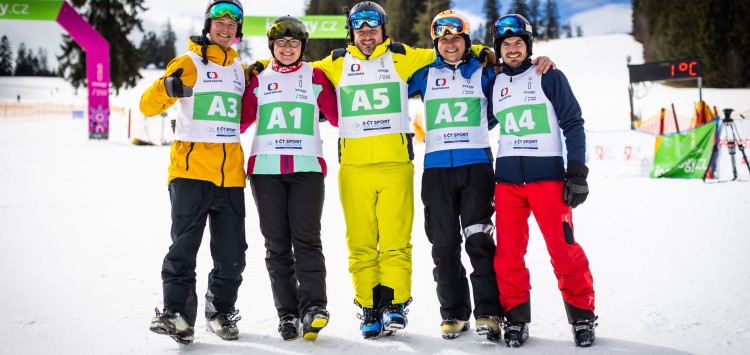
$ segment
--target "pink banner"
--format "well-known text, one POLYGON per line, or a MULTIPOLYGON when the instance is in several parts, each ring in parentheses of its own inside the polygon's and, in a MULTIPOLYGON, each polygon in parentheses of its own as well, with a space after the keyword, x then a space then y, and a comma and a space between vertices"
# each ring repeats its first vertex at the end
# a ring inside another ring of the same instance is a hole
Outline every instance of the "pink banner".
POLYGON ((88 91, 89 139, 108 139, 109 131, 109 94, 110 74, 109 45, 106 39, 97 32, 69 3, 65 0, 56 20, 86 52, 86 74, 88 91))

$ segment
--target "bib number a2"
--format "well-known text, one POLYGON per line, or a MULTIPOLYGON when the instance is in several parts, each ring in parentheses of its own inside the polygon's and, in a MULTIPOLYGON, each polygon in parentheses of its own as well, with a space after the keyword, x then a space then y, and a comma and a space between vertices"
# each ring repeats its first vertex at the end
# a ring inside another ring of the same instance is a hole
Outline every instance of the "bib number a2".
POLYGON ((220 121, 224 122, 239 123, 240 119, 241 103, 241 96, 233 93, 217 92, 205 92, 194 94, 194 120, 220 121))
POLYGON ((457 127, 475 127, 480 125, 481 119, 481 106, 479 98, 452 98, 450 99, 438 99, 428 100, 425 105, 426 120, 426 125, 428 130, 457 127))
POLYGON ((535 104, 533 105, 522 105, 508 108, 499 112, 496 117, 501 126, 501 134, 520 136, 551 133, 549 124, 546 104, 535 104))
POLYGON ((342 116, 347 117, 381 114, 396 113, 401 111, 401 104, 400 85, 396 82, 390 83, 383 83, 364 85, 345 86, 340 88, 340 98, 342 110, 342 116))

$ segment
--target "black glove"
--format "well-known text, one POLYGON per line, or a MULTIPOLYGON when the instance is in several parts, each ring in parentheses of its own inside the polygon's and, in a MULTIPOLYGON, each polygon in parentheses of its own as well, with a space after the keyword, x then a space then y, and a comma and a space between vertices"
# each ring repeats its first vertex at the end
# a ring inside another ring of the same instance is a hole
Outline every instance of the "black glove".
POLYGON ((166 91, 168 96, 181 98, 182 97, 188 97, 192 96, 193 92, 192 88, 184 85, 180 77, 183 72, 183 68, 179 68, 169 76, 164 79, 164 83, 166 91))
POLYGON ((249 86, 252 76, 256 76, 265 69, 264 65, 259 61, 257 61, 245 68, 245 78, 246 86, 249 86))
POLYGON ((492 67, 496 64, 497 58, 494 52, 486 48, 481 51, 478 59, 481 61, 484 67, 490 66, 488 67, 492 67))
POLYGON ((575 161, 569 161, 568 163, 563 192, 563 198, 567 205, 574 208, 583 203, 586 199, 589 192, 588 184, 586 180, 589 169, 582 163, 575 161))

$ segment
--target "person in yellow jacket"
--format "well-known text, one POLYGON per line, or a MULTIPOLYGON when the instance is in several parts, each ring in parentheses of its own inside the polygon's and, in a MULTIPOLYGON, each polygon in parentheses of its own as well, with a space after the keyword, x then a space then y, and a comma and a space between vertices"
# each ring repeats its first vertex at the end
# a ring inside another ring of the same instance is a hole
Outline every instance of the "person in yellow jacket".
MULTIPOLYGON (((413 192, 414 168, 412 162, 413 154, 407 98, 407 80, 417 70, 433 62, 436 57, 434 50, 414 48, 391 40, 386 34, 387 16, 382 7, 372 1, 356 3, 348 13, 347 25, 351 42, 346 49, 338 49, 322 60, 310 64, 323 70, 336 89, 339 107, 339 153, 340 161, 339 182, 340 196, 347 228, 346 239, 349 252, 349 271, 352 275, 355 292, 355 304, 362 308, 360 329, 364 338, 375 338, 381 335, 391 335, 407 326, 406 307, 411 301, 412 255, 411 235, 414 211, 413 192)), ((488 55, 494 57, 487 47, 475 46, 471 49, 484 59, 488 55)))
POLYGON ((245 89, 244 68, 238 59, 238 52, 230 47, 234 41, 242 37, 243 8, 239 0, 210 0, 205 12, 203 35, 190 37, 187 54, 176 57, 167 65, 165 77, 157 80, 143 93, 140 103, 141 112, 148 117, 163 112, 179 100, 181 109, 175 127, 175 138, 171 146, 168 185, 172 209, 171 245, 164 259, 161 274, 163 285, 163 312, 157 309, 149 327, 153 332, 170 336, 179 343, 192 343, 197 310, 196 279, 196 258, 208 218, 210 222, 211 248, 213 267, 209 275, 205 304, 205 315, 208 330, 227 340, 238 340, 237 320, 241 319, 235 305, 245 263, 246 242, 244 189, 245 185, 244 156, 240 143, 240 121, 241 99, 245 89))

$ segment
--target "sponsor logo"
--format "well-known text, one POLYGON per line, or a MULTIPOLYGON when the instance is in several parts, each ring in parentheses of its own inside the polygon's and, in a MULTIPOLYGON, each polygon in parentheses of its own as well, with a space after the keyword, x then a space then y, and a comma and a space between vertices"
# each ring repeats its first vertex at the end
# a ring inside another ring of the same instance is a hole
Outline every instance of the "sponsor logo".
POLYGON ((208 79, 218 79, 219 76, 217 72, 207 72, 206 74, 208 79))
POLYGON ((442 135, 442 139, 443 143, 447 144, 454 143, 462 143, 469 142, 469 133, 467 132, 455 132, 453 133, 445 133, 442 135))
POLYGON ((444 78, 437 78, 435 84, 436 86, 441 87, 445 86, 447 84, 447 80, 444 78))
POLYGON ((350 70, 352 72, 360 72, 361 70, 361 65, 356 63, 351 65, 350 70))
POLYGON ((502 89, 501 89, 500 93, 501 97, 505 97, 509 93, 509 89, 510 88, 506 87, 502 89))
POLYGON ((238 135, 237 129, 228 127, 217 127, 216 130, 216 136, 219 137, 233 137, 238 135))
POLYGON ((267 89, 269 90, 267 91, 272 91, 277 90, 279 86, 278 83, 269 83, 267 89))

